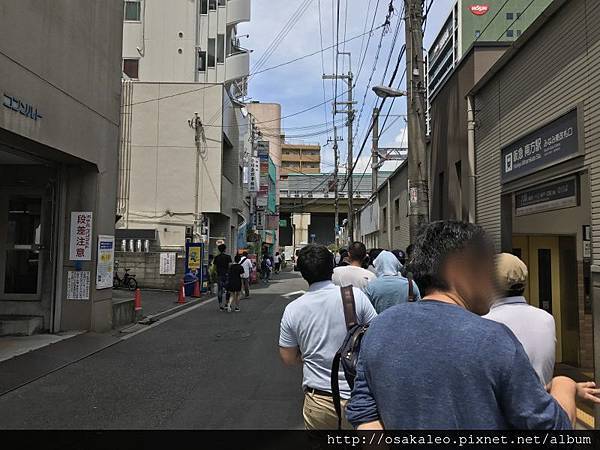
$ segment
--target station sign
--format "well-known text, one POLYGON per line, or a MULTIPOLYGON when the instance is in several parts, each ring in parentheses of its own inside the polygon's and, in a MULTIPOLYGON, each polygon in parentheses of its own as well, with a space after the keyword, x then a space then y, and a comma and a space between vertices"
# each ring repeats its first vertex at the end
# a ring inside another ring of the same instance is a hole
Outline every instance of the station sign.
POLYGON ((519 216, 559 209, 574 207, 578 205, 578 180, 576 176, 565 178, 533 187, 523 191, 517 192, 515 196, 515 214, 519 216))
POLYGON ((541 170, 580 155, 577 110, 575 109, 544 126, 506 146, 501 151, 501 182, 507 182, 541 170))

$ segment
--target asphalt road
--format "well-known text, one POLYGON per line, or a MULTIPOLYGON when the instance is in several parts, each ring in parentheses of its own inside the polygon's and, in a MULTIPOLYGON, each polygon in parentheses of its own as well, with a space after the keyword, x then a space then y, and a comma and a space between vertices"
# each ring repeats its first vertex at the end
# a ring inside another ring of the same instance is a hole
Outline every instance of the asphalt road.
POLYGON ((301 404, 301 368, 284 368, 280 362, 277 349, 278 327, 284 307, 293 297, 286 299, 282 294, 306 289, 306 284, 295 274, 285 273, 267 287, 254 288, 250 299, 243 301, 241 313, 222 313, 214 300, 170 320, 160 323, 145 331, 91 356, 0 397, 0 429, 43 428, 66 429, 302 429, 301 404))

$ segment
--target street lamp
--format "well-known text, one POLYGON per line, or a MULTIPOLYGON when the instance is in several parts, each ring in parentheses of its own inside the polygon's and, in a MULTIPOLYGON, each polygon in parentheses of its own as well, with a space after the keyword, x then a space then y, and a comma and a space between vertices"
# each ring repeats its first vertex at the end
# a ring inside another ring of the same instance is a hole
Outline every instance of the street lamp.
POLYGON ((380 85, 372 87, 372 89, 376 95, 381 98, 406 96, 407 94, 406 92, 387 86, 380 85))
MULTIPOLYGON (((380 112, 378 107, 375 107, 373 111, 372 120, 372 142, 372 154, 371 158, 372 174, 372 193, 377 192, 378 186, 378 170, 380 161, 379 160, 379 130, 378 121, 380 112)), ((394 98, 408 95, 406 92, 387 86, 379 85, 372 88, 377 96, 384 99, 390 97, 394 98)))

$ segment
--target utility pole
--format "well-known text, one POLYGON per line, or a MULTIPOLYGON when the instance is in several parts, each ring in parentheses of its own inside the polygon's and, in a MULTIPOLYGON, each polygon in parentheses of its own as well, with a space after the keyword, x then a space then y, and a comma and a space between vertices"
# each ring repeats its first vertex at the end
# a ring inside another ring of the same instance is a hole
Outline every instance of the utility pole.
POLYGON ((334 158, 334 212, 335 234, 335 239, 336 247, 340 248, 339 247, 339 180, 339 162, 338 141, 341 140, 337 135, 337 128, 334 124, 334 137, 332 141, 328 139, 328 142, 333 142, 334 158))
POLYGON ((201 140, 203 137, 203 125, 198 113, 194 112, 194 118, 188 121, 188 125, 194 130, 195 136, 196 155, 195 162, 195 172, 194 219, 194 228, 193 232, 194 238, 194 242, 200 236, 202 235, 202 227, 203 221, 200 212, 199 202, 200 190, 200 170, 201 148, 201 140))
POLYGON ((373 110, 372 123, 373 123, 372 132, 372 158, 371 162, 372 172, 372 194, 376 193, 378 188, 378 171, 379 157, 378 153, 379 129, 378 125, 379 121, 379 110, 376 106, 373 110))
POLYGON ((409 203, 409 221, 410 241, 414 241, 421 226, 429 221, 429 209, 426 150, 425 115, 424 81, 423 44, 423 33, 422 29, 423 17, 423 0, 404 0, 406 16, 405 20, 407 75, 407 110, 408 152, 408 181, 409 203))
POLYGON ((347 125, 348 141, 348 149, 347 162, 348 166, 346 171, 347 181, 348 205, 348 236, 351 243, 354 239, 353 220, 353 187, 352 170, 354 162, 353 159, 353 135, 354 111, 353 106, 355 103, 353 100, 353 75, 350 70, 347 74, 343 74, 323 75, 323 79, 342 79, 347 83, 348 93, 348 100, 345 102, 337 102, 335 98, 333 105, 335 114, 339 113, 348 115, 347 125), (338 105, 347 105, 346 109, 340 110, 336 109, 338 105))

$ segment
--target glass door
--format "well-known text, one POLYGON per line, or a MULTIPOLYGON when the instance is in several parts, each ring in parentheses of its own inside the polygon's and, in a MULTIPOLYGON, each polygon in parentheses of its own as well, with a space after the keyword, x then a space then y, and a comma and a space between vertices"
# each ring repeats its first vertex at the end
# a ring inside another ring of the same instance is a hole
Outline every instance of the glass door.
POLYGON ((42 254, 42 226, 42 193, 21 193, 13 191, 5 192, 0 195, 0 299, 7 300, 41 300, 42 254))

